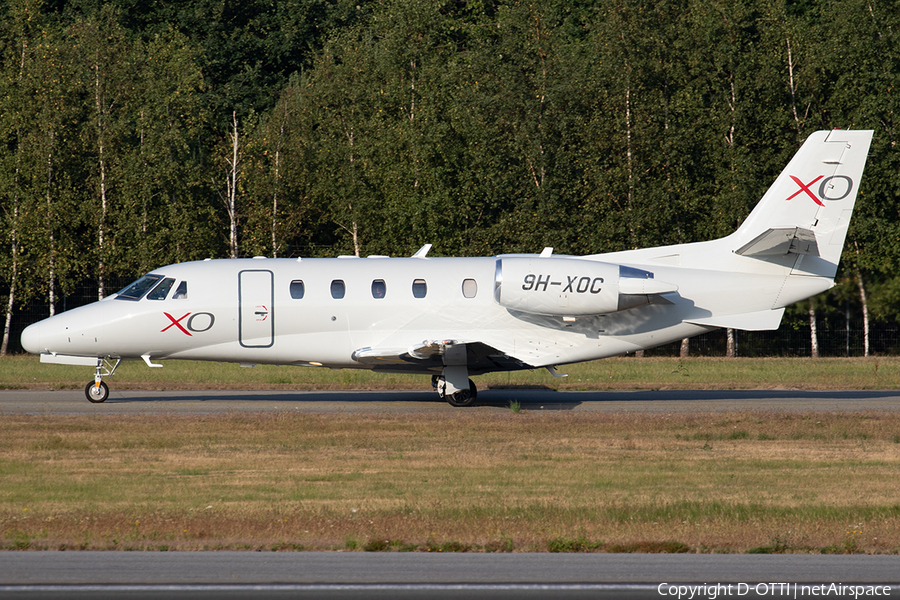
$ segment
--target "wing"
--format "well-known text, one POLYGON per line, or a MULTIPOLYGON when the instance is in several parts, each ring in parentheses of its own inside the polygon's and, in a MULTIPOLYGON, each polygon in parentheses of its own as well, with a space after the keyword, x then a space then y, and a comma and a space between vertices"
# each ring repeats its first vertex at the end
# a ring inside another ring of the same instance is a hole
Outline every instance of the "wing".
POLYGON ((352 359, 371 370, 394 372, 427 372, 439 374, 447 363, 459 364, 465 352, 465 362, 470 374, 474 375, 497 371, 521 370, 535 368, 493 347, 478 341, 437 340, 427 341, 406 348, 374 347, 360 348, 352 353, 352 359))

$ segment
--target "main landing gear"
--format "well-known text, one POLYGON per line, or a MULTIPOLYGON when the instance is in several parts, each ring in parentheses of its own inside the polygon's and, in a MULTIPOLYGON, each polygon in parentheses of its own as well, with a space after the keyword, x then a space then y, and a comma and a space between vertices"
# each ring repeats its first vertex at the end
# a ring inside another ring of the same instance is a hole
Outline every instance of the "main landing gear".
POLYGON ((446 399, 452 406, 461 407, 473 406, 476 402, 477 394, 476 386, 469 377, 467 365, 468 361, 466 344, 448 340, 441 343, 441 357, 444 365, 441 374, 432 376, 432 384, 441 399, 446 399))
POLYGON ((111 365, 110 361, 102 358, 98 358, 94 380, 88 383, 85 388, 85 395, 88 401, 92 403, 102 403, 109 397, 109 389, 107 384, 101 380, 104 377, 108 377, 113 375, 121 360, 116 360, 115 364, 111 365))
POLYGON ((476 405, 477 393, 477 389, 474 383, 471 379, 466 378, 467 384, 461 390, 448 381, 445 375, 434 375, 432 378, 432 385, 436 390, 440 398, 447 400, 450 405, 457 407, 468 407, 476 405))

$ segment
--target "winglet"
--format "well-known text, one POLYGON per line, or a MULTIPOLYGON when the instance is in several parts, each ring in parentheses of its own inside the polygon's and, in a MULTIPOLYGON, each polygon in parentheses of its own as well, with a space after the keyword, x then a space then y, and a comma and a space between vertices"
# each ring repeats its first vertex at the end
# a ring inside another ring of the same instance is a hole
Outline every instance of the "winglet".
POLYGON ((432 244, 429 243, 422 246, 412 257, 415 258, 425 258, 428 253, 432 247, 432 244))

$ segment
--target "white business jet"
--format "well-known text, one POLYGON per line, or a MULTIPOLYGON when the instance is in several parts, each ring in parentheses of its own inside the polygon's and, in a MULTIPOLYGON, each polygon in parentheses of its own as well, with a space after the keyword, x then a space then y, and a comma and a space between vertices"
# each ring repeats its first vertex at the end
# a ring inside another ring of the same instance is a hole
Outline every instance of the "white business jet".
POLYGON ((873 132, 835 130, 812 133, 736 233, 718 240, 579 257, 556 255, 547 247, 539 254, 516 254, 470 258, 428 258, 429 244, 409 258, 367 257, 208 260, 171 265, 153 271, 114 295, 30 325, 22 334, 22 346, 44 362, 95 367, 95 377, 84 389, 90 402, 104 402, 110 390, 102 378, 112 376, 121 360, 141 359, 151 368, 168 359, 275 364, 429 374, 439 395, 455 406, 474 405, 477 396, 470 375, 544 367, 555 375, 554 366, 625 354, 720 328, 771 330, 778 328, 786 306, 832 288, 873 132))

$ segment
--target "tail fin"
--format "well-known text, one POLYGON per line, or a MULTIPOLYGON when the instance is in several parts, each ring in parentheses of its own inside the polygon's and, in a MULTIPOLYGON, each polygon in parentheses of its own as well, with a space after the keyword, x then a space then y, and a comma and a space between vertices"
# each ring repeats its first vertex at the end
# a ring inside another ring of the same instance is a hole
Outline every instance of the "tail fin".
POLYGON ((873 131, 817 131, 810 135, 755 208, 735 233, 730 236, 735 254, 766 260, 790 254, 801 255, 794 264, 792 274, 818 276, 834 279, 873 133, 873 131))

